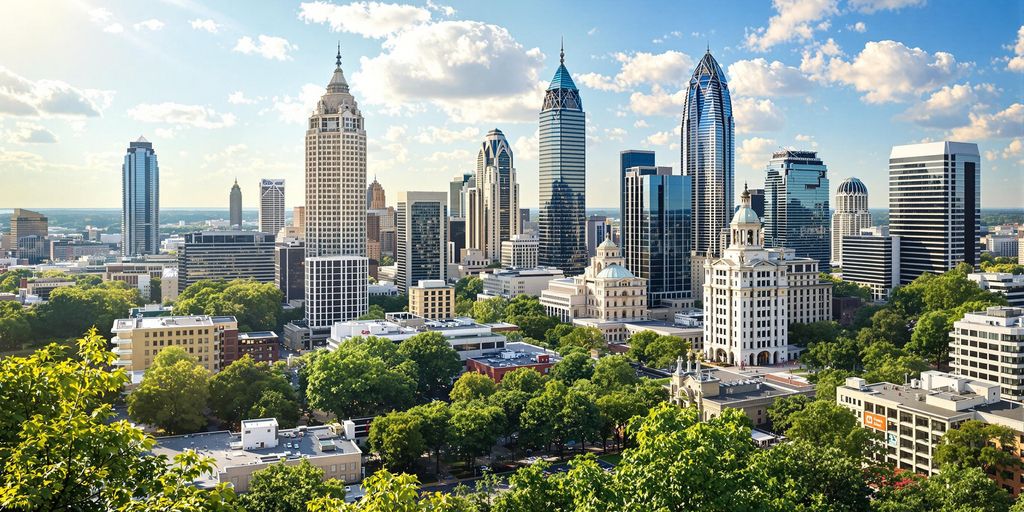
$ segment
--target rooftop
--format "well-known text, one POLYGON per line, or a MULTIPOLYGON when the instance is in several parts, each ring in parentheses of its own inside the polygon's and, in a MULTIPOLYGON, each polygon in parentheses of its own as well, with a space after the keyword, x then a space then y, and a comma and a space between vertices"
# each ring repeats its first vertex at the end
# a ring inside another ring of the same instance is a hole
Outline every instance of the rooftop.
POLYGON ((259 339, 274 338, 278 338, 278 336, 275 332, 271 331, 254 331, 252 332, 248 332, 238 333, 239 340, 250 339, 259 339))
POLYGON ((181 327, 197 327, 212 326, 216 324, 232 322, 236 322, 235 317, 231 316, 190 315, 186 316, 144 317, 121 319, 115 319, 113 329, 114 332, 135 329, 151 329, 181 327))
POLYGON ((484 365, 492 367, 517 367, 538 364, 537 355, 547 355, 549 358, 548 363, 556 363, 562 359, 558 354, 540 347, 526 343, 520 342, 507 343, 504 349, 486 353, 478 357, 469 358, 484 365))

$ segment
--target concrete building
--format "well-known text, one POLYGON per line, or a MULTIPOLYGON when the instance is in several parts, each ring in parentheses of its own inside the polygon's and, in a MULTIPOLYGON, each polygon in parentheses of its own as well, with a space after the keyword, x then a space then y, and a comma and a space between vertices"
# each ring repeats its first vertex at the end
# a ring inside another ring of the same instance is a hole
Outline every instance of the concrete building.
POLYGON ((274 282, 284 295, 284 302, 305 299, 305 251, 304 242, 296 240, 284 242, 277 242, 274 249, 274 282))
POLYGON ((526 269, 519 268, 515 269, 494 270, 489 272, 481 272, 479 276, 482 282, 482 292, 478 299, 500 297, 511 299, 519 295, 540 296, 551 280, 564 278, 563 272, 558 269, 549 269, 541 267, 526 269))
POLYGON ((965 262, 977 268, 980 262, 981 160, 977 144, 945 141, 892 147, 889 161, 889 224, 892 235, 900 237, 900 283, 906 285, 925 272, 943 273, 965 262))
POLYGON ((826 166, 815 151, 782 150, 774 153, 766 171, 764 225, 765 247, 776 248, 784 247, 793 250, 797 257, 818 260, 820 271, 830 272, 831 251, 829 183, 826 166))
POLYGON ((986 235, 984 242, 984 250, 993 256, 998 257, 1005 257, 1018 258, 1019 239, 1016 233, 1010 234, 993 234, 986 235))
POLYGON ((609 238, 597 248, 597 254, 581 275, 551 280, 540 296, 540 302, 547 314, 565 322, 583 318, 605 321, 627 321, 646 320, 648 316, 647 295, 647 284, 645 279, 637 277, 625 267, 619 248, 609 238))
POLYGON ((658 320, 601 320, 593 318, 579 318, 572 321, 573 325, 584 327, 591 327, 597 329, 608 343, 615 344, 625 343, 635 334, 642 331, 652 331, 659 335, 674 336, 690 343, 693 349, 700 349, 703 345, 703 329, 701 325, 689 326, 658 320))
POLYGON ((856 235, 844 236, 842 240, 842 253, 849 256, 842 264, 842 280, 865 286, 871 289, 874 301, 887 301, 892 290, 900 284, 900 237, 891 235, 887 225, 863 229, 856 235))
POLYGON ((705 263, 704 294, 704 352, 707 360, 741 365, 768 365, 789 361, 788 323, 808 323, 831 319, 832 285, 820 280, 817 261, 810 258, 797 258, 789 248, 764 249, 761 221, 751 207, 749 193, 745 190, 741 197, 741 204, 730 225, 730 244, 721 257, 705 263))
POLYGON ((285 227, 285 179, 269 179, 265 178, 260 180, 259 230, 266 233, 275 234, 285 227))
POLYGON ((862 230, 872 227, 872 218, 868 208, 868 190, 861 180, 851 177, 839 184, 835 196, 834 204, 835 210, 832 214, 831 227, 831 260, 833 266, 842 267, 843 257, 843 239, 847 236, 858 236, 862 230))
POLYGON ((486 136, 478 155, 476 173, 467 185, 469 198, 467 205, 466 243, 465 247, 482 251, 492 261, 498 261, 501 256, 502 244, 520 233, 519 200, 519 188, 516 178, 513 153, 510 145, 501 131, 493 128, 486 136))
POLYGON ((550 368, 562 359, 558 353, 526 343, 518 342, 507 343, 503 349, 489 352, 477 357, 472 357, 466 360, 466 367, 467 371, 480 373, 489 377, 496 383, 500 383, 505 374, 520 368, 530 368, 543 375, 549 374, 550 368))
POLYGON ((397 343, 423 332, 438 332, 446 338, 451 346, 459 355, 462 361, 505 348, 506 338, 500 326, 476 323, 472 318, 460 317, 444 320, 429 320, 404 312, 387 314, 385 320, 358 320, 337 323, 332 328, 327 344, 328 350, 337 350, 340 344, 349 338, 371 336, 389 339, 397 343))
POLYGON ((217 316, 195 315, 193 316, 147 317, 120 319, 114 321, 111 342, 114 346, 113 352, 119 357, 113 365, 124 369, 128 372, 143 372, 148 369, 158 353, 163 349, 174 346, 181 348, 194 357, 201 366, 214 373, 221 369, 221 348, 225 337, 237 337, 237 320, 231 316, 217 316))
POLYGON ((162 272, 160 279, 161 295, 160 297, 162 301, 168 301, 173 302, 177 300, 178 296, 178 272, 176 268, 170 267, 165 267, 162 272))
POLYGON ((374 179, 367 187, 367 201, 366 199, 367 208, 373 210, 380 210, 386 208, 386 197, 385 192, 381 184, 377 180, 375 176, 374 179))
POLYGON ((203 279, 225 280, 240 279, 251 279, 265 283, 275 282, 274 265, 274 236, 265 233, 246 231, 209 231, 186 234, 184 244, 178 253, 178 283, 179 293, 192 284, 203 279))
POLYGON ((984 311, 966 313, 963 318, 954 322, 953 329, 950 333, 950 363, 954 373, 966 377, 988 381, 1000 385, 1000 393, 1004 399, 1020 401, 1024 399, 1024 373, 1021 369, 1024 364, 1024 310, 1016 307, 991 307, 984 311))
POLYGON ((241 190, 236 179, 230 191, 229 198, 229 225, 231 229, 241 229, 242 223, 242 197, 241 190))
POLYGON ((247 355, 251 357, 256 363, 273 363, 279 359, 280 340, 277 334, 272 331, 260 331, 248 332, 226 331, 221 339, 220 368, 225 368, 235 361, 247 355))
POLYGON ((164 456, 170 461, 187 451, 201 449, 204 455, 214 458, 215 472, 201 475, 195 483, 200 488, 211 488, 221 483, 228 484, 239 494, 249 491, 253 474, 274 464, 296 465, 304 460, 323 471, 325 479, 337 479, 347 484, 362 480, 362 453, 355 441, 355 428, 352 422, 311 427, 302 426, 292 430, 279 430, 277 421, 273 418, 243 420, 240 432, 219 431, 157 438, 152 453, 164 456))
POLYGON ((1024 275, 1018 275, 1007 273, 983 272, 985 273, 973 273, 966 276, 972 281, 976 283, 981 289, 985 290, 1003 295, 1006 299, 1009 305, 1015 307, 1024 307, 1024 275))
POLYGON ((538 262, 539 239, 535 236, 531 235, 516 234, 512 236, 510 240, 501 241, 501 263, 503 267, 526 268, 533 268, 537 266, 538 262))
POLYGON ((447 285, 444 280, 422 280, 416 286, 408 288, 408 310, 410 314, 421 317, 427 320, 447 320, 455 317, 455 286, 447 285))
POLYGON ((44 301, 48 301, 50 297, 51 292, 59 288, 66 287, 72 287, 76 285, 76 281, 58 277, 40 277, 29 280, 24 287, 29 295, 33 295, 44 301))
POLYGON ((27 260, 29 264, 36 264, 49 257, 49 247, 47 243, 48 229, 48 219, 44 214, 25 209, 15 208, 10 218, 10 227, 11 231, 8 240, 7 245, 17 258, 27 260))
POLYGON ((96 241, 91 241, 79 239, 66 239, 61 239, 51 240, 49 246, 49 258, 51 262, 70 261, 74 261, 84 256, 105 256, 111 253, 111 245, 96 241))
POLYGON ((306 321, 314 340, 319 341, 325 340, 333 324, 344 319, 355 319, 368 311, 369 304, 367 291, 368 261, 364 256, 339 256, 307 257, 305 261, 305 305, 306 321))
POLYGON ((586 218, 585 236, 588 254, 588 258, 596 255, 596 249, 598 245, 608 238, 609 228, 607 217, 599 215, 591 215, 586 218))
POLYGON ((151 142, 141 136, 138 140, 129 143, 122 167, 122 201, 121 256, 130 257, 158 253, 160 244, 159 229, 159 168, 155 151, 151 142))
POLYGON ((447 252, 447 201, 446 194, 442 192, 403 192, 399 192, 397 207, 397 274, 395 283, 402 293, 407 293, 410 288, 417 285, 422 280, 445 280, 447 276, 448 259, 447 252))

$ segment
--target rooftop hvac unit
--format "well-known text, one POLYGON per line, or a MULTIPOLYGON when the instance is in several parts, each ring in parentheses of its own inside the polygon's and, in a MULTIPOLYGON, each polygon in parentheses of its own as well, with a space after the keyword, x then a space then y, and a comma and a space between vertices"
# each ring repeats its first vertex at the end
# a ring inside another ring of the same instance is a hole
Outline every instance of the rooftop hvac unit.
POLYGON ((516 357, 516 353, 513 351, 502 351, 500 355, 502 359, 513 359, 516 357))

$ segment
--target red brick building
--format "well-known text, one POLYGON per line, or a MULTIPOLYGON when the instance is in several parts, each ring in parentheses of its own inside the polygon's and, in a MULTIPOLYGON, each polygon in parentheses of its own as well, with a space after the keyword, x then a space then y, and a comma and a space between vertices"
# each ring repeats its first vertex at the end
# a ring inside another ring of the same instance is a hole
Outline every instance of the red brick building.
POLYGON ((221 369, 225 368, 231 363, 247 354, 256 362, 272 363, 279 359, 279 350, 280 344, 278 335, 271 331, 264 331, 240 333, 236 330, 226 330, 223 335, 221 346, 221 369))
POLYGON ((498 384, 506 373, 521 368, 532 368, 542 375, 548 374, 552 366, 562 359, 555 353, 527 343, 515 342, 507 343, 504 350, 494 352, 471 358, 466 361, 467 371, 473 371, 488 376, 498 384))

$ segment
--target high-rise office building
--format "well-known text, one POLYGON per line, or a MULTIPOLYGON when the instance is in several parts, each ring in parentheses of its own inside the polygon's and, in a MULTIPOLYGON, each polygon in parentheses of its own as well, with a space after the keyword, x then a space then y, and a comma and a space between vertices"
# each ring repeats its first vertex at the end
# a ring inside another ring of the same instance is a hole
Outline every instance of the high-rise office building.
POLYGON ((242 196, 240 188, 236 179, 230 191, 229 198, 229 225, 234 229, 240 229, 242 224, 242 196))
POLYGON ((304 239, 305 237, 305 221, 306 215, 304 206, 295 206, 293 210, 292 226, 293 226, 298 237, 304 239))
MULTIPOLYGON (((655 167, 655 152, 646 150, 626 150, 620 152, 619 165, 619 176, 620 180, 619 197, 620 201, 619 214, 620 220, 625 218, 624 210, 625 206, 626 182, 626 175, 629 169, 635 167, 655 167)), ((588 252, 592 249, 590 245, 590 241, 588 238, 588 252)), ((596 243, 600 243, 604 239, 603 235, 596 243)), ((596 244, 592 247, 596 250, 596 244)), ((589 254, 593 256, 593 251, 589 254)))
POLYGON ((129 257, 158 253, 160 244, 159 233, 159 168, 156 154, 151 143, 141 135, 138 140, 130 143, 125 156, 122 169, 122 256, 129 257))
POLYGON ((18 258, 27 259, 30 264, 37 264, 49 254, 49 247, 46 242, 48 231, 48 218, 40 213, 25 209, 15 208, 10 218, 11 228, 8 245, 14 252, 18 258))
POLYGON ((259 219, 260 231, 272 234, 277 234, 285 225, 285 179, 261 179, 260 184, 260 200, 259 219))
POLYGON ((465 219, 460 217, 450 216, 448 222, 449 250, 449 263, 460 263, 462 253, 465 248, 466 238, 466 223, 465 219))
POLYGON ((588 254, 591 257, 596 256, 596 247, 608 237, 608 232, 610 228, 607 217, 600 215, 591 215, 586 218, 585 237, 588 254))
POLYGON ((275 237, 270 234, 251 231, 211 231, 184 234, 184 242, 177 253, 178 269, 178 289, 179 293, 192 284, 203 279, 223 280, 242 279, 253 279, 260 282, 271 283, 275 281, 274 266, 275 237))
POLYGON ((783 247, 794 250, 797 257, 816 259, 819 263, 819 269, 824 272, 830 272, 831 251, 829 189, 827 167, 814 151, 784 150, 774 153, 767 169, 765 184, 765 196, 764 229, 766 247, 783 247))
POLYGON ((953 370, 958 375, 980 379, 1001 385, 1000 393, 1003 399, 1019 401, 1024 399, 1024 378, 1017 363, 1024 357, 1024 350, 1019 342, 1024 341, 1024 310, 1016 307, 997 306, 988 308, 984 311, 966 313, 962 318, 954 322, 950 337, 950 363, 953 370))
POLYGON ((381 184, 377 180, 375 176, 374 179, 367 187, 367 194, 366 203, 368 209, 386 209, 386 201, 385 192, 381 184))
POLYGON ((560 64, 546 92, 540 116, 539 139, 539 255, 540 265, 562 269, 567 276, 582 273, 588 261, 585 241, 586 129, 586 119, 579 92, 565 66, 563 49, 560 54, 560 64))
POLYGON ((892 290, 899 285, 900 263, 900 237, 891 235, 887 226, 862 228, 859 233, 844 236, 841 241, 843 254, 847 255, 842 266, 842 280, 868 287, 872 292, 873 299, 877 301, 887 300, 892 290))
POLYGON ((626 266, 637 276, 647 280, 648 291, 647 296, 648 304, 653 307, 667 305, 666 300, 688 298, 691 291, 690 257, 691 177, 672 174, 672 167, 637 166, 627 169, 623 191, 624 205, 621 227, 622 248, 626 266))
POLYGON ((305 253, 304 242, 297 240, 277 241, 275 248, 274 267, 275 283, 284 295, 284 301, 289 302, 295 300, 305 300, 305 253))
POLYGON ((404 192, 399 192, 397 207, 397 228, 396 283, 401 293, 407 293, 410 288, 416 286, 423 280, 446 280, 448 258, 447 211, 447 195, 443 192, 404 192))
POLYGON ((831 244, 831 260, 833 266, 843 267, 843 237, 858 235, 862 230, 872 226, 872 218, 868 208, 868 190, 861 180, 851 177, 839 184, 835 196, 834 206, 835 210, 832 215, 831 244))
POLYGON ((305 193, 306 293, 305 309, 307 323, 314 339, 326 338, 333 323, 352 319, 363 314, 368 308, 367 285, 369 262, 366 256, 367 233, 366 228, 367 199, 366 188, 366 134, 363 117, 344 77, 339 49, 332 78, 309 120, 305 141, 306 151, 305 193))
POLYGON ((478 154, 476 175, 472 181, 473 185, 469 191, 470 196, 469 207, 475 210, 467 214, 467 248, 481 251, 485 256, 493 261, 499 261, 501 254, 501 243, 520 233, 519 202, 519 188, 517 183, 512 150, 503 133, 497 129, 493 129, 487 135, 478 154))
POLYGON ((759 217, 764 218, 765 214, 765 189, 750 189, 748 190, 751 200, 751 207, 759 217))
POLYGON ((468 172, 454 178, 450 181, 449 188, 449 215, 452 217, 464 217, 463 207, 463 203, 465 199, 465 195, 464 186, 474 175, 468 172))
POLYGON ((889 162, 889 223, 891 235, 900 237, 900 283, 907 284, 925 272, 943 273, 964 262, 976 267, 980 264, 980 247, 979 243, 981 190, 980 181, 980 157, 977 144, 945 141, 909 145, 893 146, 889 162))

